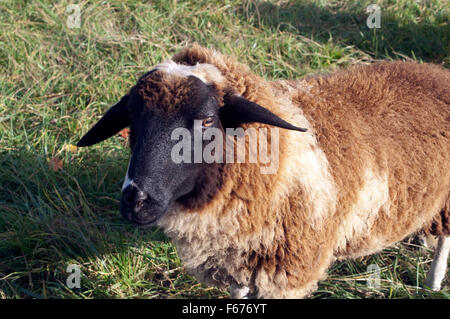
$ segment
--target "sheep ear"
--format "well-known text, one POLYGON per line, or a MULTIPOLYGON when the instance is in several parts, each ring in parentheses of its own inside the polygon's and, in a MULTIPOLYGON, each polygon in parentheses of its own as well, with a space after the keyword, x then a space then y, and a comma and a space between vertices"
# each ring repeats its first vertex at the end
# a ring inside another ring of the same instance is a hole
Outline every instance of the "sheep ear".
POLYGON ((285 121, 270 111, 263 107, 240 96, 233 94, 229 94, 224 97, 224 106, 219 109, 219 114, 222 125, 225 128, 235 128, 244 123, 257 122, 271 125, 286 129, 304 132, 308 129, 297 127, 285 121))
POLYGON ((127 104, 129 97, 130 96, 126 95, 118 102, 111 107, 103 116, 81 139, 77 144, 78 148, 79 147, 89 146, 100 142, 108 138, 117 133, 124 128, 130 125, 130 119, 127 104))

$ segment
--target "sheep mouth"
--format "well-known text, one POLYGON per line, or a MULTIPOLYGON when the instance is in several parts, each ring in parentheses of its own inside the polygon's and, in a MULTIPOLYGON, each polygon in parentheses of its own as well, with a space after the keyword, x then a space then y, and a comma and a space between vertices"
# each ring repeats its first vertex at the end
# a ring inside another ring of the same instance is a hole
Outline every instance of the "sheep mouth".
POLYGON ((139 215, 133 214, 134 213, 128 210, 126 210, 121 212, 124 219, 134 225, 140 228, 144 228, 154 226, 159 219, 163 216, 165 212, 160 212, 155 214, 149 213, 140 213, 139 215))
POLYGON ((124 219, 137 227, 142 228, 149 227, 155 225, 158 220, 165 214, 168 208, 167 206, 159 203, 152 200, 143 200, 140 202, 135 203, 134 201, 127 200, 122 193, 120 204, 120 212, 123 218, 124 219))

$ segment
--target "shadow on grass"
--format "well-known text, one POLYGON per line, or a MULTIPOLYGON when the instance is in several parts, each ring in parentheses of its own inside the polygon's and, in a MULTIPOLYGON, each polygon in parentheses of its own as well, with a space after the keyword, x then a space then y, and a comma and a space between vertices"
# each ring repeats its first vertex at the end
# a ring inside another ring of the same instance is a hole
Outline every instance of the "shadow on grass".
MULTIPOLYGON (((64 169, 56 171, 49 169, 48 161, 43 155, 24 151, 6 152, 0 154, 0 298, 63 298, 162 297, 227 297, 226 292, 216 289, 202 289, 193 278, 183 274, 181 262, 177 260, 174 248, 159 229, 139 229, 123 221, 118 211, 120 185, 127 162, 120 152, 115 156, 102 154, 97 147, 82 155, 64 158, 64 169), (81 289, 74 290, 67 288, 66 281, 69 275, 66 271, 69 264, 79 264, 83 273, 81 289)), ((383 298, 391 295, 391 271, 398 271, 392 265, 401 265, 402 283, 409 283, 411 287, 417 285, 417 262, 422 257, 416 253, 407 254, 397 249, 391 249, 383 254, 366 257, 358 263, 351 261, 335 263, 328 273, 335 279, 328 279, 320 282, 320 289, 314 293, 313 298, 351 298, 360 297, 383 298), (365 267, 374 263, 388 269, 382 273, 388 283, 381 291, 368 292, 364 283, 351 280, 365 272, 365 267)), ((426 291, 411 293, 411 289, 396 289, 397 298, 424 298, 434 296, 426 291)), ((436 294, 437 299, 445 295, 436 294)))
POLYGON ((126 254, 130 247, 141 247, 150 242, 167 242, 166 236, 158 229, 139 229, 123 221, 118 210, 119 205, 120 187, 126 167, 125 156, 105 156, 97 150, 91 150, 81 161, 79 156, 67 155, 62 157, 64 165, 63 169, 54 171, 49 167, 47 158, 41 154, 24 151, 0 152, 0 297, 14 298, 15 297, 52 298, 65 296, 76 297, 76 293, 67 290, 65 282, 68 275, 65 271, 68 264, 89 264, 96 260, 96 257, 112 254, 126 254))
POLYGON ((381 7, 381 29, 369 29, 365 23, 369 15, 366 11, 366 5, 362 3, 350 4, 346 3, 346 7, 320 7, 307 1, 289 1, 279 5, 268 2, 256 2, 240 8, 241 14, 244 18, 252 20, 256 27, 265 26, 277 30, 296 33, 322 43, 330 41, 336 42, 346 46, 351 45, 369 54, 375 58, 392 58, 405 57, 421 59, 426 62, 443 63, 450 68, 449 52, 450 48, 449 39, 450 32, 449 15, 444 12, 429 15, 423 19, 416 19, 421 10, 413 3, 407 5, 400 13, 396 9, 381 7))

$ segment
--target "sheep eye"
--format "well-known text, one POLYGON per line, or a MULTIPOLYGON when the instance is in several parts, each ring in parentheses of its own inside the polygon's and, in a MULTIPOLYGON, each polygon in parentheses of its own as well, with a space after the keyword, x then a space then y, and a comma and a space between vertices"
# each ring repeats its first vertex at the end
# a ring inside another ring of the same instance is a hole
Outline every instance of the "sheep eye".
POLYGON ((214 123, 214 118, 212 117, 208 117, 204 119, 203 118, 202 125, 204 127, 211 127, 214 123))

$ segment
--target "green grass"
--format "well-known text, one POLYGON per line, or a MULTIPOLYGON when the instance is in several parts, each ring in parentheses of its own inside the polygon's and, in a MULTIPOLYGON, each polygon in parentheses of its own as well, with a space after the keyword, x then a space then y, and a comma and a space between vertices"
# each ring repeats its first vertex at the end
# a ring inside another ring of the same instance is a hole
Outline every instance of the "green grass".
MULTIPOLYGON (((66 8, 70 2, 5 0, 0 3, 0 298, 221 298, 229 296, 227 291, 205 287, 186 274, 174 247, 159 229, 140 230, 123 222, 118 211, 120 188, 128 159, 127 143, 117 136, 91 148, 71 152, 67 145, 74 144, 112 103, 122 96, 140 75, 187 44, 194 42, 237 56, 257 73, 269 79, 301 77, 309 73, 322 73, 378 59, 410 59, 441 64, 450 68, 449 10, 447 1, 377 1, 382 11, 381 30, 367 29, 365 8, 373 1, 211 1, 130 1, 126 4, 119 1, 81 1, 81 29, 68 29, 66 8), (81 265, 82 284, 80 289, 68 289, 66 283, 68 264, 81 265), (52 170, 48 165, 53 157, 61 160, 62 170, 52 170)), ((312 298, 449 298, 449 284, 440 292, 434 293, 421 288, 433 254, 406 243, 400 243, 376 255, 334 264, 312 298), (367 288, 367 266, 374 263, 381 268, 381 289, 367 288)))

